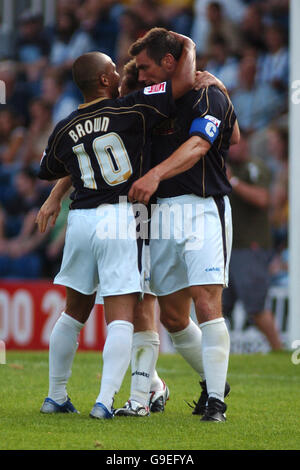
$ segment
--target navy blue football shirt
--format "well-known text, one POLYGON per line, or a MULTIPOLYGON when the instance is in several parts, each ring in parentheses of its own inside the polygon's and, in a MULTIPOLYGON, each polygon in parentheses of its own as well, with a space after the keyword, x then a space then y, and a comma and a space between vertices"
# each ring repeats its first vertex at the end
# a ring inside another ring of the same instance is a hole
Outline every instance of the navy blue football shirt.
POLYGON ((49 139, 48 145, 41 162, 39 175, 40 179, 55 180, 71 174, 74 191, 71 196, 72 202, 70 209, 93 208, 105 203, 118 203, 120 196, 126 196, 133 182, 141 176, 147 166, 143 158, 150 159, 150 154, 147 145, 149 141, 148 137, 151 130, 158 123, 174 113, 175 106, 172 96, 171 82, 165 82, 156 85, 150 86, 119 99, 101 99, 82 105, 69 116, 58 124, 49 139))
POLYGON ((193 90, 176 101, 176 115, 162 122, 153 129, 152 136, 152 166, 157 165, 168 157, 182 144, 192 136, 197 135, 209 142, 211 146, 207 154, 189 170, 170 179, 160 182, 156 197, 173 197, 188 194, 195 194, 201 197, 220 196, 228 194, 231 190, 231 186, 226 177, 226 158, 236 117, 232 103, 217 87, 212 86, 198 91, 193 90))

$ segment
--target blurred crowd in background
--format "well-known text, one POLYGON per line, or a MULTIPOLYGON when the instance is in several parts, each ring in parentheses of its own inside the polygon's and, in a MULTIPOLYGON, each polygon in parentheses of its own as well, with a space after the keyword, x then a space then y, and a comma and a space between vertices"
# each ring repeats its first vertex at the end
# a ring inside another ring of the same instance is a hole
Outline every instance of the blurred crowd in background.
POLYGON ((222 80, 228 89, 237 114, 243 137, 239 146, 232 147, 231 157, 234 164, 240 159, 248 164, 248 182, 259 184, 259 169, 264 168, 264 184, 269 193, 267 207, 254 209, 258 211, 265 210, 269 224, 271 239, 270 273, 273 285, 288 285, 288 99, 289 61, 288 33, 289 23, 289 0, 221 0, 214 2, 207 0, 131 0, 120 2, 112 0, 56 0, 56 19, 53 25, 45 27, 43 16, 28 10, 23 11, 19 16, 10 53, 0 54, 0 79, 6 83, 6 105, 0 106, 0 278, 52 278, 59 269, 63 247, 69 203, 68 198, 63 202, 61 214, 54 229, 40 235, 34 221, 37 213, 53 186, 37 179, 36 172, 49 136, 57 122, 74 110, 82 99, 72 82, 71 71, 72 63, 79 55, 92 50, 98 50, 111 56, 121 74, 123 65, 128 61, 128 46, 153 26, 163 27, 192 37, 196 44, 198 70, 208 70, 222 80))

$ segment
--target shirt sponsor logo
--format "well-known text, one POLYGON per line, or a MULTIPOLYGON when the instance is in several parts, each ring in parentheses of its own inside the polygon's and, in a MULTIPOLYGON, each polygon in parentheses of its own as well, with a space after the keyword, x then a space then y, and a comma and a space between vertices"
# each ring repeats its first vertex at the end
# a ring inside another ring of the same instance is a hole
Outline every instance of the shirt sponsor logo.
POLYGON ((153 94, 164 93, 166 92, 166 82, 162 82, 164 83, 161 83, 146 87, 145 89, 144 87, 144 94, 147 95, 153 94))
POLYGON ((221 123, 222 122, 215 117, 210 115, 206 115, 205 117, 204 115, 204 118, 214 123, 217 128, 219 128, 219 127, 221 123))

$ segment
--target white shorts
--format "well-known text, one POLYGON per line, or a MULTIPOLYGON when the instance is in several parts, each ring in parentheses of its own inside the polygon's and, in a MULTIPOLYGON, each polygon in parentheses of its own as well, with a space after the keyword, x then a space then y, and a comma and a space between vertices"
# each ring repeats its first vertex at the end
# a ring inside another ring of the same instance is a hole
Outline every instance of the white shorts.
MULTIPOLYGON (((150 248, 149 244, 145 244, 144 241, 141 247, 139 248, 143 250, 140 254, 141 258, 141 265, 140 267, 142 288, 141 299, 142 299, 144 294, 147 294, 155 296, 155 294, 151 291, 150 286, 150 248)), ((104 304, 104 299, 100 292, 99 288, 97 291, 95 303, 102 305, 104 304)))
POLYGON ((73 210, 69 212, 65 244, 61 269, 53 283, 69 287, 86 295, 90 295, 96 292, 103 297, 127 294, 142 291, 142 282, 140 272, 138 268, 138 249, 135 236, 119 236, 118 227, 126 228, 126 224, 131 223, 134 228, 134 217, 131 205, 127 203, 102 205, 95 209, 83 209, 73 210))
POLYGON ((193 285, 203 285, 220 284, 224 286, 228 286, 228 270, 232 244, 232 224, 230 203, 228 197, 216 199, 212 198, 202 198, 195 195, 186 195, 178 197, 158 199, 158 203, 152 215, 151 224, 150 253, 151 257, 150 288, 157 296, 164 296, 193 285))

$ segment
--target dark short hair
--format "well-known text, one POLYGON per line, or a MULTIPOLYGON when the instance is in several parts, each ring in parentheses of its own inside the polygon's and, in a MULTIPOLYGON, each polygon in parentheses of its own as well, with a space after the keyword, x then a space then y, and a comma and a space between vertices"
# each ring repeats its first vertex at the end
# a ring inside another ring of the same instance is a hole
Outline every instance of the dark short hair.
POLYGON ((129 50, 129 54, 133 57, 137 56, 141 52, 145 50, 150 58, 160 65, 161 61, 165 55, 169 53, 172 54, 175 60, 179 60, 182 52, 182 44, 178 41, 174 35, 164 28, 154 28, 149 31, 144 36, 133 43, 129 50))
POLYGON ((131 59, 128 63, 126 63, 123 69, 123 74, 125 81, 126 87, 129 92, 136 91, 136 90, 145 86, 144 83, 139 81, 138 79, 139 75, 139 72, 136 65, 135 59, 131 59))

